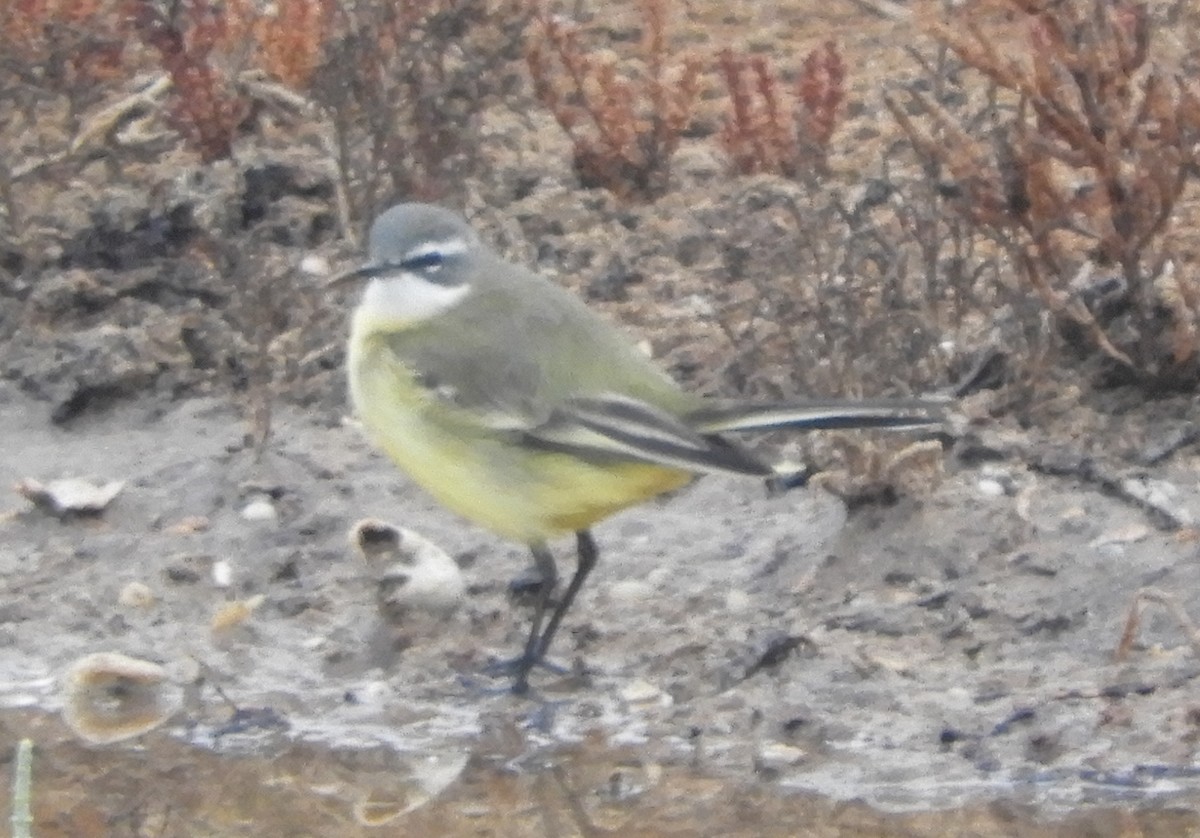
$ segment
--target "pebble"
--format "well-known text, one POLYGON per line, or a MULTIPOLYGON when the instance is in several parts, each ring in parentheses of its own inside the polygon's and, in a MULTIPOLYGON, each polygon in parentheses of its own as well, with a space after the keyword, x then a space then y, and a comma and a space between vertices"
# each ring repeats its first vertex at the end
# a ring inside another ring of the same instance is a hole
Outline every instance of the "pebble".
POLYGON ((300 271, 307 275, 317 277, 326 277, 331 275, 332 269, 328 260, 323 256, 316 254, 310 254, 303 257, 300 262, 299 267, 300 271))
POLYGON ((232 581, 232 569, 231 564, 226 560, 222 559, 214 562, 212 566, 212 572, 213 584, 218 588, 225 588, 229 587, 232 581))
POLYGON ((758 753, 757 764, 758 769, 779 769, 796 766, 804 762, 807 757, 807 753, 804 749, 784 743, 776 742, 764 743, 758 753))
POLYGON ((990 478, 984 478, 977 481, 976 486, 979 493, 985 497, 1003 497, 1006 493, 1004 485, 997 480, 990 478))
POLYGON ((672 696, 645 680, 635 680, 623 686, 620 691, 620 697, 627 703, 637 705, 646 705, 653 704, 663 707, 670 707, 673 703, 672 696))
POLYGON ((655 592, 655 588, 644 580, 628 579, 622 579, 614 582, 608 586, 607 594, 614 602, 635 603, 644 602, 652 598, 655 592))
POLYGON ((119 593, 119 602, 122 606, 134 608, 150 608, 155 604, 156 598, 153 592, 149 586, 139 581, 132 581, 124 586, 119 593))
POLYGON ((241 511, 241 517, 245 520, 250 521, 275 522, 278 518, 278 513, 274 504, 268 497, 257 497, 246 504, 241 511))

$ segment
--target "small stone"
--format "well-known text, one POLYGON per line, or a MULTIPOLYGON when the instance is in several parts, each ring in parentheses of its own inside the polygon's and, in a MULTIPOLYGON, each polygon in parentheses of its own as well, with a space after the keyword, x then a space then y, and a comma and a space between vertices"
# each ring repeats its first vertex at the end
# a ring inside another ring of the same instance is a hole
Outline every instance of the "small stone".
POLYGON ((218 588, 227 588, 231 585, 232 579, 232 568, 230 563, 226 560, 222 559, 214 562, 212 566, 212 572, 213 584, 218 588))
POLYGON ((300 271, 308 276, 319 277, 327 277, 331 275, 332 271, 329 261, 323 256, 316 254, 310 254, 303 257, 300 262, 299 267, 300 271))
POLYGON ((982 496, 992 498, 1005 496, 1006 492, 1004 485, 1000 481, 990 478, 984 478, 978 480, 976 484, 977 490, 982 496))
POLYGON ((260 522, 275 522, 278 518, 278 513, 273 502, 268 497, 257 497, 246 504, 241 511, 241 516, 244 520, 260 522))
POLYGON ((800 748, 786 743, 776 742, 769 742, 762 745, 756 761, 756 769, 760 771, 765 770, 778 770, 799 765, 804 762, 807 757, 807 752, 800 748))
POLYGON ((148 609, 155 604, 156 598, 151 588, 147 585, 139 581, 132 581, 123 587, 119 595, 119 601, 122 606, 131 608, 148 609))
POLYGON ((614 582, 608 587, 607 594, 615 602, 633 603, 644 602, 651 599, 655 593, 655 587, 642 579, 625 579, 614 582))
POLYGON ((989 497, 1012 496, 1017 494, 1018 486, 1013 474, 1008 468, 989 463, 980 468, 980 476, 976 484, 980 494, 989 497))
POLYGON ((647 681, 635 680, 625 685, 620 691, 620 696, 625 702, 635 705, 655 705, 663 707, 670 707, 674 702, 670 695, 647 681))

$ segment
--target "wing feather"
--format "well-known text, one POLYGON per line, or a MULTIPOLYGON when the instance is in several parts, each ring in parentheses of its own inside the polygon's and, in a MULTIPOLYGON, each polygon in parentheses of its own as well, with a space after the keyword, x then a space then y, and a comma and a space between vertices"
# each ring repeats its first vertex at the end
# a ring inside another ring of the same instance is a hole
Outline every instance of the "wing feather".
POLYGON ((704 433, 759 432, 782 428, 808 430, 867 428, 915 429, 943 424, 946 403, 942 401, 911 399, 847 401, 833 399, 749 404, 739 403, 710 405, 690 413, 684 418, 688 425, 704 433))
POLYGON ((547 421, 526 431, 527 441, 546 448, 573 453, 585 458, 610 457, 625 458, 699 472, 730 472, 743 475, 770 476, 774 471, 742 447, 717 435, 698 432, 667 412, 641 401, 618 395, 606 395, 569 399, 554 410, 547 421))

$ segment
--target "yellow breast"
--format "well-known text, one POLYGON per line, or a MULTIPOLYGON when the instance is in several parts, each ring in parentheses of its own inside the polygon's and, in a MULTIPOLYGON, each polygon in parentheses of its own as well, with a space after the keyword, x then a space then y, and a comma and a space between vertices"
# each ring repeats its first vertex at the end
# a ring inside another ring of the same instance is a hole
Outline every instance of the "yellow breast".
POLYGON ((404 472, 445 506, 468 519, 512 540, 531 544, 587 528, 618 511, 689 483, 693 475, 677 469, 634 462, 598 462, 524 446, 517 436, 472 423, 458 409, 432 397, 386 349, 372 348, 370 340, 352 340, 349 362, 351 395, 357 412, 372 438, 404 472))

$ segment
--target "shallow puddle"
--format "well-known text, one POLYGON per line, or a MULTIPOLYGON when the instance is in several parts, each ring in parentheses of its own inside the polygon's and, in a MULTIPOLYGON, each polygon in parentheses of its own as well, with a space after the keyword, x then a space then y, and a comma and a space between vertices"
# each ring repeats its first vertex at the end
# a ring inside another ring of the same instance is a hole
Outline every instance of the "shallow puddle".
POLYGON ((1200 815, 1190 808, 1093 806, 1075 813, 1051 816, 1024 805, 1002 802, 945 811, 886 813, 857 802, 840 802, 782 789, 772 782, 738 783, 679 765, 649 764, 635 752, 588 743, 570 748, 534 749, 515 729, 486 734, 469 747, 403 754, 390 747, 336 747, 299 743, 260 721, 195 744, 161 731, 129 746, 89 747, 77 741, 54 715, 21 711, 0 715, 0 747, 4 756, 6 800, 17 739, 28 736, 35 744, 33 767, 33 833, 37 838, 111 836, 358 836, 362 835, 585 836, 717 835, 726 836, 1173 836, 1200 834, 1200 815))

